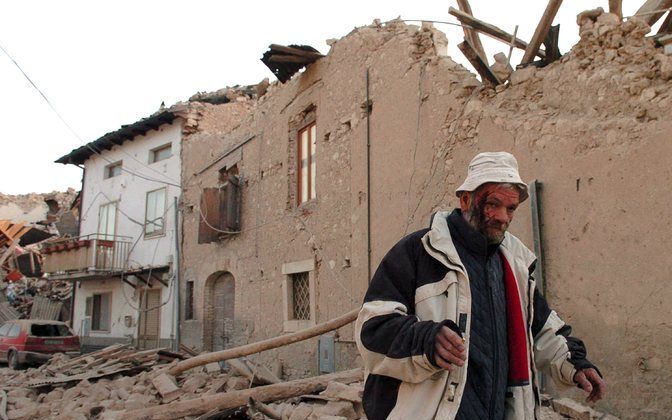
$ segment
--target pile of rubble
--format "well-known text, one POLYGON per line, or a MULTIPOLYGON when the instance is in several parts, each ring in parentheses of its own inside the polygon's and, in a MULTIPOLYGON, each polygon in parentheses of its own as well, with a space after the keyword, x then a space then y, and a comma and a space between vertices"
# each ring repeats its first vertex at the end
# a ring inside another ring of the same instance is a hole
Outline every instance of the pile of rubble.
MULTIPOLYGON (((38 368, 22 371, 0 370, 0 418, 18 419, 45 418, 74 419, 103 418, 135 418, 130 412, 164 404, 187 401, 222 393, 232 393, 271 383, 285 385, 268 370, 244 358, 229 360, 224 368, 217 363, 189 371, 177 378, 174 385, 177 392, 161 394, 165 387, 161 379, 173 362, 193 357, 185 352, 176 353, 161 349, 137 351, 125 345, 115 345, 98 351, 71 359, 61 354, 54 356, 50 362, 38 368)), ((225 418, 234 414, 242 418, 282 418, 303 419, 330 416, 353 419, 362 417, 361 396, 363 389, 359 370, 360 383, 348 385, 330 381, 321 394, 291 398, 268 405, 254 398, 236 407, 204 413, 199 418, 225 418)), ((170 413, 164 418, 175 418, 170 413)))
MULTIPOLYGON (((72 283, 64 281, 33 278, 25 277, 18 281, 0 285, 0 289, 7 300, 17 312, 17 319, 34 318, 32 319, 42 318, 32 311, 36 301, 39 302, 40 308, 36 308, 36 312, 41 312, 40 307, 46 304, 41 302, 51 302, 58 304, 59 308, 68 303, 72 293, 72 283)), ((53 312, 61 312, 54 310, 53 312)))
MULTIPOLYGON (((0 417, 15 420, 39 418, 80 419, 118 419, 161 418, 218 419, 233 418, 299 420, 345 420, 366 419, 362 404, 363 386, 363 373, 360 369, 287 382, 283 382, 269 371, 245 358, 227 360, 226 364, 213 363, 190 370, 166 383, 166 372, 179 361, 192 357, 190 352, 173 352, 163 349, 137 351, 126 345, 116 345, 71 359, 59 353, 49 363, 37 368, 19 372, 0 368, 0 417)), ((545 396, 541 410, 541 420, 572 419, 594 419, 615 420, 613 416, 602 414, 566 398, 555 400, 545 396)))

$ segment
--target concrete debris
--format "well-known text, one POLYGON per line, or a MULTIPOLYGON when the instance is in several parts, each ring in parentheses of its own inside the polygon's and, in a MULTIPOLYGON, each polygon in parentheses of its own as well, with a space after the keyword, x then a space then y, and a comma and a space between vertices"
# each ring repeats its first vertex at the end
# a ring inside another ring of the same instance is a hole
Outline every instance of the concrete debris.
MULTIPOLYGON (((230 407, 235 407, 237 418, 258 418, 308 420, 327 419, 365 419, 362 403, 363 385, 361 371, 350 371, 290 382, 256 387, 233 369, 209 373, 203 368, 193 369, 178 377, 167 374, 167 370, 176 360, 194 357, 186 353, 176 353, 161 349, 138 351, 127 345, 114 345, 96 352, 72 358, 57 353, 50 362, 38 368, 19 371, 0 368, 0 418, 4 418, 2 410, 5 404, 8 419, 52 418, 111 419, 127 418, 155 406, 155 418, 194 418, 185 414, 192 405, 190 400, 201 401, 208 406, 207 411, 191 408, 192 413, 202 413, 204 418, 224 418, 215 416, 233 412, 230 407), (294 389, 323 390, 319 393, 289 397, 294 389), (210 408, 213 397, 222 402, 219 408, 210 408), (161 414, 158 410, 163 405, 170 414, 161 414), (321 383, 320 378, 335 378, 321 383), (178 411, 170 411, 174 405, 178 411)), ((542 407, 541 419, 548 420, 566 418, 591 420, 605 418, 614 419, 566 398, 554 400, 545 395, 546 407, 542 407)), ((244 363, 258 372, 260 367, 247 358, 244 363)))

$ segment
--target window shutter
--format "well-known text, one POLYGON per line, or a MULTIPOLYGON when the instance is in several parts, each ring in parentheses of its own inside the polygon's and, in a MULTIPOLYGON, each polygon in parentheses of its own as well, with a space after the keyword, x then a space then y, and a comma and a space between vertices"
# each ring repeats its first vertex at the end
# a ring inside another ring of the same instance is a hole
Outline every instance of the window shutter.
POLYGON ((232 231, 240 231, 240 214, 241 192, 240 177, 233 175, 229 175, 229 177, 226 189, 227 196, 226 203, 226 225, 228 229, 232 231))
POLYGON ((220 197, 221 193, 219 188, 204 188, 201 196, 200 209, 200 219, 198 241, 199 244, 212 242, 218 240, 219 232, 218 232, 210 227, 211 226, 217 229, 220 229, 221 212, 220 197))

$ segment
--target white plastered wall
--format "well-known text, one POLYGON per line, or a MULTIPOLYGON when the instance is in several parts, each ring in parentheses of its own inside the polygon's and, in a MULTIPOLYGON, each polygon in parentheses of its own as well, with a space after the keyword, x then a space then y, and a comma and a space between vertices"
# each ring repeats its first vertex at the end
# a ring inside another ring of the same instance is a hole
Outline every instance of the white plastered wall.
MULTIPOLYGON (((174 199, 180 195, 180 161, 182 120, 178 118, 171 124, 166 124, 141 136, 93 156, 85 164, 81 225, 81 236, 98 233, 99 207, 114 201, 118 202, 115 234, 129 237, 131 243, 127 269, 155 267, 170 265, 171 269, 166 281, 173 275, 172 265, 175 258, 175 214, 174 199), (166 188, 165 234, 149 237, 144 236, 146 193, 160 188, 166 188), (172 157, 155 163, 149 163, 150 151, 169 143, 172 145, 172 157), (120 175, 105 179, 105 169, 110 163, 121 161, 124 169, 120 175)), ((111 331, 98 333, 91 331, 90 336, 122 337, 131 334, 135 337, 137 333, 138 311, 139 300, 133 300, 134 294, 133 288, 116 279, 82 281, 76 293, 73 327, 79 331, 84 315, 86 297, 102 292, 111 292, 111 331), (124 316, 133 316, 133 328, 124 327, 124 316), (122 295, 122 284, 126 295, 122 295)), ((160 338, 169 339, 173 331, 173 303, 161 306, 160 323, 160 338)), ((169 287, 165 287, 155 281, 154 288, 161 288, 162 303, 172 297, 169 287)))

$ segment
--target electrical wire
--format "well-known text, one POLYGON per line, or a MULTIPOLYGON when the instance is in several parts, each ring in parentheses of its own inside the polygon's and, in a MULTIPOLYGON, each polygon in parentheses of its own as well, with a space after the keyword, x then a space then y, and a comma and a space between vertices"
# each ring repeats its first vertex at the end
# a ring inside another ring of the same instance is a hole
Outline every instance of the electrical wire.
MULTIPOLYGON (((93 146, 85 142, 58 111, 53 104, 32 80, 13 57, 8 52, 0 43, 0 49, 12 62, 19 70, 26 79, 31 85, 41 96, 55 114, 67 128, 80 142, 85 143, 85 146, 94 153, 98 155, 110 164, 115 163, 103 156, 101 152, 96 150, 93 146)), ((125 168, 121 165, 121 170, 149 181, 171 185, 181 188, 179 184, 172 183, 159 180, 136 173, 125 168)), ((154 169, 141 163, 142 165, 151 170, 156 172, 154 169)))

